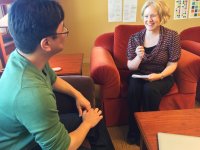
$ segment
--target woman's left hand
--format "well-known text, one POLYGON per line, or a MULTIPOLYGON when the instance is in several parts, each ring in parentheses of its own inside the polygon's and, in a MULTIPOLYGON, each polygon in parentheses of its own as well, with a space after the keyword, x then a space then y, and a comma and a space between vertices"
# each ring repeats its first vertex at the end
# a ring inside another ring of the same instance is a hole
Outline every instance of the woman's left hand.
POLYGON ((161 78, 161 74, 159 73, 160 74, 156 73, 151 73, 153 74, 149 74, 149 78, 147 80, 151 82, 154 81, 162 79, 161 78))
POLYGON ((76 95, 76 104, 79 114, 79 116, 83 116, 82 115, 84 109, 88 111, 89 110, 91 109, 91 105, 89 101, 80 93, 80 95, 79 93, 77 97, 76 95))

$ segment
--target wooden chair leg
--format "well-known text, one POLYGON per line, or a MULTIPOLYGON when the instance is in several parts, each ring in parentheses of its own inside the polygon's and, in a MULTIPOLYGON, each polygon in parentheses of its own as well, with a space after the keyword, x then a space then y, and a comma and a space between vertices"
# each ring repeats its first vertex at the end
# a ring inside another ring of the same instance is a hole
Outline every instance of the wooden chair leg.
POLYGON ((7 60, 7 55, 5 49, 3 40, 2 35, 0 32, 0 51, 1 61, 3 68, 5 67, 7 60))

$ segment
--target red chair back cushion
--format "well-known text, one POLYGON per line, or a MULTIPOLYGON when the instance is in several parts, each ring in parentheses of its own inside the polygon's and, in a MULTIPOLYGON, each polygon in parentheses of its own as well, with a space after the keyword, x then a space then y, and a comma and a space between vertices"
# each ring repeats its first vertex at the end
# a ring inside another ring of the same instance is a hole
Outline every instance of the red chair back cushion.
POLYGON ((191 40, 196 42, 200 42, 200 26, 195 26, 197 27, 193 27, 183 30, 180 34, 180 39, 183 40, 191 40))
POLYGON ((113 55, 116 65, 118 69, 127 69, 127 49, 129 37, 133 34, 138 32, 144 29, 144 25, 120 25, 115 28, 114 37, 114 50, 113 55))

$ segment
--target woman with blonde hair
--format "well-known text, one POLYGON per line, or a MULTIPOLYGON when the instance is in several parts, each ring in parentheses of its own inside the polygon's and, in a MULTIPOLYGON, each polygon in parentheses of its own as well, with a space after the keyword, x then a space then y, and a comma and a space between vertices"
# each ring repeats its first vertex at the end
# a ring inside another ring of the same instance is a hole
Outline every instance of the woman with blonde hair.
POLYGON ((143 5, 141 14, 144 21, 145 29, 137 33, 132 35, 129 39, 127 51, 127 59, 128 57, 127 65, 129 69, 133 71, 134 74, 147 75, 146 78, 135 78, 131 77, 129 81, 128 100, 130 108, 129 125, 129 130, 127 136, 127 142, 130 144, 139 144, 140 135, 133 113, 143 110, 144 111, 155 111, 159 109, 159 105, 162 97, 170 90, 173 85, 174 81, 173 77, 173 73, 177 67, 177 63, 180 57, 180 41, 178 33, 163 26, 167 21, 170 18, 169 9, 165 2, 161 0, 147 0, 143 5))

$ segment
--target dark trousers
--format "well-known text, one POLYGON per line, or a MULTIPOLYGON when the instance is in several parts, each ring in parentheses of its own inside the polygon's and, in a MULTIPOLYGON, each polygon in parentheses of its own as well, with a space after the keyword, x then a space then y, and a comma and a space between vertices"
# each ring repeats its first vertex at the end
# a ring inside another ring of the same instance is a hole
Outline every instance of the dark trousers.
MULTIPOLYGON (((66 99, 57 99, 57 107, 59 111, 60 120, 64 125, 67 131, 70 132, 71 132, 78 128, 79 126, 82 122, 82 117, 79 117, 75 101, 72 97, 66 95, 65 98, 66 99)), ((90 130, 87 135, 86 138, 89 142, 92 150, 114 150, 114 147, 111 140, 105 124, 103 120, 101 120, 94 128, 90 129, 90 130)), ((78 150, 88 150, 89 148, 84 147, 80 146, 78 150)), ((38 150, 40 149, 39 145, 32 150, 38 150)))
POLYGON ((139 131, 134 115, 135 112, 138 112, 142 110, 145 111, 155 111, 159 109, 160 102, 162 97, 166 94, 167 94, 169 90, 170 90, 174 83, 173 76, 169 76, 165 78, 164 79, 151 82, 142 79, 136 78, 134 78, 130 77, 129 82, 128 97, 128 101, 130 109, 129 122, 129 134, 136 138, 139 138, 139 131))
MULTIPOLYGON (((68 96, 65 100, 66 101, 59 102, 59 100, 57 100, 57 104, 60 116, 60 119, 61 121, 64 125, 66 129, 70 132, 74 131, 82 122, 82 117, 79 117, 75 101, 74 99, 68 96)), ((86 138, 87 138, 90 144, 92 150, 113 150, 114 148, 108 132, 105 124, 103 120, 101 120, 96 126, 89 131, 86 138)), ((86 148, 80 147, 79 150, 85 149, 86 148)))

